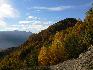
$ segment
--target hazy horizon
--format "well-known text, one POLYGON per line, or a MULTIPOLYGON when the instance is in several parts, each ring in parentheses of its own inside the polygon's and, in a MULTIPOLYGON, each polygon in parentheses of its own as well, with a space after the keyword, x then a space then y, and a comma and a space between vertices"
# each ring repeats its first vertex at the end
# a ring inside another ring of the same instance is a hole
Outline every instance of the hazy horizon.
POLYGON ((0 48, 3 48, 4 50, 4 48, 17 47, 25 42, 32 33, 31 32, 17 31, 0 31, 0 48))

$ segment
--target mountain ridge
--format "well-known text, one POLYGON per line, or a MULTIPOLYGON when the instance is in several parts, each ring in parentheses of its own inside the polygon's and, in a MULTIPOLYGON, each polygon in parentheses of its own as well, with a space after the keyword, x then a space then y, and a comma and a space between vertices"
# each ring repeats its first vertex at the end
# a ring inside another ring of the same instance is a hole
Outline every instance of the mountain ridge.
POLYGON ((32 33, 31 32, 19 31, 0 31, 0 47, 3 48, 15 47, 22 44, 23 42, 27 40, 27 39, 32 33))

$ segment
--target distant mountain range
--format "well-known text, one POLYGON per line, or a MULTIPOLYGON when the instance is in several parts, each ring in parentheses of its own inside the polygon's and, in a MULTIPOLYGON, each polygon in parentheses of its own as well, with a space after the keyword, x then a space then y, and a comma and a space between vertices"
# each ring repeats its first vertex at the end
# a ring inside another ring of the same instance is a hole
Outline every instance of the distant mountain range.
POLYGON ((29 35, 33 34, 30 32, 22 31, 18 31, 16 30, 14 31, 0 31, 0 48, 4 48, 15 47, 21 44, 26 41, 29 36, 29 35))

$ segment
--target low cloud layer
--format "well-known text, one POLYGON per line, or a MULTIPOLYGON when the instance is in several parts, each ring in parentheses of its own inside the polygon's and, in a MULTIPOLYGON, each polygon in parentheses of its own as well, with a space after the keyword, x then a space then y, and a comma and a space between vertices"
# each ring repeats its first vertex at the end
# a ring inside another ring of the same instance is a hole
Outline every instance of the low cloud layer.
POLYGON ((3 31, 7 31, 5 30, 10 31, 17 30, 21 31, 25 31, 29 32, 30 31, 34 33, 37 33, 42 30, 47 28, 52 22, 50 21, 45 21, 40 19, 40 18, 32 16, 28 16, 26 19, 18 21, 18 24, 15 24, 9 25, 4 22, 1 22, 4 24, 0 24, 0 30, 3 31))
POLYGON ((45 21, 40 19, 40 18, 33 16, 29 15, 31 16, 28 16, 26 20, 23 20, 19 21, 19 25, 23 28, 21 29, 27 31, 33 31, 31 32, 37 33, 42 30, 47 28, 52 22, 50 21, 45 21))

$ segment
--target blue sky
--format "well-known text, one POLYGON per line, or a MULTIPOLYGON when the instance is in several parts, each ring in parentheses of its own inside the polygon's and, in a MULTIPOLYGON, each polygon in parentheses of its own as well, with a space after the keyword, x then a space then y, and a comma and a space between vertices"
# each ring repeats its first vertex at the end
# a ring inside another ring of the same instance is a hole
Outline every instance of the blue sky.
POLYGON ((79 18, 84 19, 85 13, 91 6, 91 3, 93 3, 93 0, 0 0, 0 31, 10 31, 14 30, 25 31, 30 31, 34 33, 37 33, 42 30, 47 28, 49 26, 58 21, 69 17, 73 18, 77 18, 77 19, 79 18))

